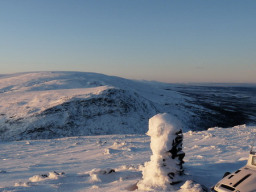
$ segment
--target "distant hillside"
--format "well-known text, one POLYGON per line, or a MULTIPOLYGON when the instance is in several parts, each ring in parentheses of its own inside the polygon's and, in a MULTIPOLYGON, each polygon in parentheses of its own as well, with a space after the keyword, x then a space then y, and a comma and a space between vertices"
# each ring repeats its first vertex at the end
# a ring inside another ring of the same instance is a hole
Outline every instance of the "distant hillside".
POLYGON ((1 96, 0 105, 0 139, 5 140, 36 139, 83 135, 113 134, 130 133, 145 133, 147 130, 148 119, 158 112, 159 109, 155 106, 154 102, 145 97, 151 90, 146 84, 116 77, 112 77, 99 74, 75 72, 37 72, 33 73, 24 73, 0 76, 0 92, 1 96))
POLYGON ((31 72, 6 75, 0 75, 0 140, 42 139, 47 138, 55 138, 67 136, 110 134, 121 134, 144 133, 148 130, 148 119, 157 113, 163 112, 167 112, 179 118, 183 124, 184 129, 200 130, 215 126, 228 127, 249 122, 253 122, 253 118, 255 102, 250 100, 253 96, 236 95, 237 101, 234 100, 228 104, 229 97, 225 96, 225 90, 219 91, 218 93, 214 90, 201 86, 194 86, 178 85, 154 82, 146 82, 130 80, 118 77, 108 76, 102 74, 78 72, 31 72), (225 107, 221 102, 226 103, 225 107), (244 110, 246 105, 248 110, 244 110), (243 109, 238 112, 238 108, 243 109))

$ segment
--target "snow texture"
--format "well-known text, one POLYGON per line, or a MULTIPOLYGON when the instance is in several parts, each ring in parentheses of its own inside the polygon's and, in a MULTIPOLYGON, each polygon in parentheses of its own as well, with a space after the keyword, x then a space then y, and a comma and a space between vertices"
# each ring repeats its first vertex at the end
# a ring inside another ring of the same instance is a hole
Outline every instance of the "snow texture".
MULTIPOLYGON (((138 184, 138 188, 141 190, 153 191, 162 190, 170 190, 172 189, 171 185, 180 182, 180 176, 182 172, 182 168, 180 165, 182 163, 177 155, 172 153, 173 148, 175 143, 177 139, 178 134, 176 133, 181 133, 182 128, 180 123, 177 119, 170 115, 166 113, 162 114, 158 114, 153 117, 149 121, 149 130, 147 133, 151 138, 150 146, 152 151, 150 161, 145 163, 145 166, 142 171, 143 178, 138 184)), ((185 154, 181 151, 182 147, 182 140, 181 140, 178 147, 179 149, 179 153, 182 154, 182 160, 185 154)))
POLYGON ((151 144, 150 144, 152 151, 153 155, 158 156, 158 155, 162 155, 168 151, 170 150, 170 146, 172 146, 173 142, 173 141, 176 137, 176 133, 182 130, 181 124, 178 120, 178 119, 166 113, 162 114, 158 114, 153 117, 149 119, 149 131, 148 129, 147 135, 151 137, 151 144))
POLYGON ((191 180, 187 180, 180 188, 182 189, 178 191, 181 192, 189 192, 187 191, 192 192, 204 192, 205 190, 201 185, 191 180))
MULTIPOLYGON (((65 192, 104 192, 109 191, 113 192, 128 191, 144 192, 137 188, 137 183, 142 180, 143 163, 150 161, 150 157, 152 153, 150 146, 150 137, 145 135, 101 135, 99 136, 92 136, 70 137, 56 139, 40 140, 29 140, 0 142, 0 191, 23 192, 54 192, 58 191, 65 192), (37 178, 43 179, 31 182, 30 178, 37 178), (110 153, 103 153, 109 149, 110 153), (51 177, 49 173, 53 173, 51 177)), ((250 126, 243 125, 225 129, 216 127, 205 131, 194 132, 190 131, 184 133, 183 146, 183 150, 186 154, 184 167, 185 173, 183 182, 173 186, 172 192, 200 192, 204 189, 203 185, 208 189, 219 181, 225 172, 232 172, 237 170, 246 164, 250 149, 254 139, 254 132, 256 127, 250 126)))

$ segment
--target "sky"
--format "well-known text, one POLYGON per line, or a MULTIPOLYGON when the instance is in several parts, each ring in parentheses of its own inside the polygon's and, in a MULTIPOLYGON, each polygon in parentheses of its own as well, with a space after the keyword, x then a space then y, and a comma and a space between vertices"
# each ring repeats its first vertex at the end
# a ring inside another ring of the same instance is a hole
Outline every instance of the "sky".
POLYGON ((110 0, 0 0, 0 74, 33 71, 76 71, 93 72, 133 79, 160 81, 173 83, 180 82, 209 82, 242 83, 256 83, 256 0, 250 0, 110 0))

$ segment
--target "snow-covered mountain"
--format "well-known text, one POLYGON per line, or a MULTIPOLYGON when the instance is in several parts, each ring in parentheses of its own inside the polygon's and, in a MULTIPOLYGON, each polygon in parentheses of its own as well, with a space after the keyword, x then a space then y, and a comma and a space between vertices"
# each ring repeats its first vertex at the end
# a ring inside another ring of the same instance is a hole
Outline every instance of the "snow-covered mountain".
MULTIPOLYGON (((4 140, 37 139, 42 138, 54 138, 68 136, 110 134, 145 133, 147 129, 147 123, 148 119, 161 110, 159 99, 159 89, 150 84, 146 83, 138 82, 121 78, 92 73, 70 72, 36 72, 32 73, 22 73, 10 75, 5 75, 0 77, 0 92, 1 96, 0 105, 0 138, 4 140)), ((180 96, 178 93, 173 92, 168 94, 169 100, 176 104, 180 96)))
POLYGON ((33 72, 8 75, 0 75, 0 191, 32 192, 37 191, 69 191, 73 192, 84 191, 114 191, 139 191, 137 184, 142 178, 144 163, 149 161, 152 153, 150 149, 150 138, 144 134, 148 129, 148 120, 157 113, 166 112, 178 118, 181 122, 184 134, 183 145, 183 151, 185 152, 184 165, 185 174, 181 183, 174 186, 172 191, 185 192, 202 192, 214 185, 223 175, 227 171, 234 171, 245 165, 250 147, 253 142, 253 134, 255 130, 255 126, 242 125, 233 127, 232 125, 241 124, 248 122, 255 124, 256 104, 255 99, 256 87, 245 88, 241 87, 222 87, 199 85, 178 85, 155 82, 137 81, 93 73, 71 72, 33 72), (218 125, 229 126, 229 129, 217 128, 218 125))
POLYGON ((246 114, 248 110, 244 110, 240 113, 237 112, 241 105, 235 106, 238 100, 244 102, 244 95, 237 95, 236 101, 229 102, 234 105, 227 104, 224 109, 221 102, 226 104, 229 97, 223 98, 225 91, 219 93, 215 90, 183 85, 166 84, 166 83, 136 81, 112 76, 107 76, 102 74, 78 72, 29 72, 0 76, 0 140, 40 139, 41 138, 55 138, 69 136, 109 134, 121 134, 144 133, 147 131, 148 119, 154 115, 161 112, 167 112, 177 117, 183 124, 184 130, 200 130, 215 126, 227 127, 246 123, 246 117, 255 117, 254 109, 256 112, 255 102, 247 101, 246 108, 252 107, 251 113, 246 114), (235 119, 229 118, 236 115, 235 119), (224 120, 229 123, 223 124, 224 120))

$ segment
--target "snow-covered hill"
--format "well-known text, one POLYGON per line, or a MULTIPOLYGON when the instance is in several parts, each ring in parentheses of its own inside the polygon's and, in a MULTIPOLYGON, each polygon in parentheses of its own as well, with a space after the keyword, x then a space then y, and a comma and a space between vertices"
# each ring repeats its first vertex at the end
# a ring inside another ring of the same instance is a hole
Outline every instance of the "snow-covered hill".
POLYGON ((70 136, 109 134, 132 134, 137 133, 141 134, 147 132, 147 124, 149 118, 158 113, 167 112, 177 117, 183 124, 184 130, 200 130, 215 126, 228 127, 249 122, 255 122, 256 106, 255 100, 250 99, 255 97, 256 90, 250 95, 242 94, 225 89, 220 90, 215 87, 192 86, 168 84, 164 83, 136 81, 112 76, 107 76, 102 74, 78 72, 31 72, 6 75, 0 75, 0 140, 40 139, 45 138, 56 138, 70 136))
MULTIPOLYGON (((148 83, 144 83, 120 78, 91 73, 71 72, 37 72, 33 73, 24 73, 0 76, 0 136, 1 140, 39 139, 42 138, 55 138, 67 136, 110 134, 146 133, 147 128, 147 120, 163 108, 159 103, 160 89, 148 83)), ((167 96, 173 105, 180 102, 180 95, 174 92, 168 92, 167 96)))
POLYGON ((174 187, 172 191, 187 192, 202 192, 201 184, 209 188, 216 183, 226 171, 234 171, 246 163, 250 146, 252 143, 255 126, 241 125, 226 129, 216 127, 203 131, 203 129, 219 125, 231 125, 242 124, 247 121, 255 123, 256 106, 255 99, 256 88, 247 90, 232 88, 165 84, 166 83, 136 81, 93 73, 71 72, 34 72, 8 75, 0 75, 0 191, 26 192, 43 191, 67 191, 71 192, 86 191, 137 191, 136 184, 142 177, 143 164, 149 160, 151 154, 149 137, 144 134, 148 129, 148 120, 157 113, 166 112, 178 118, 181 122, 184 134, 184 146, 183 150, 186 154, 184 167, 186 175, 182 183, 174 187))

